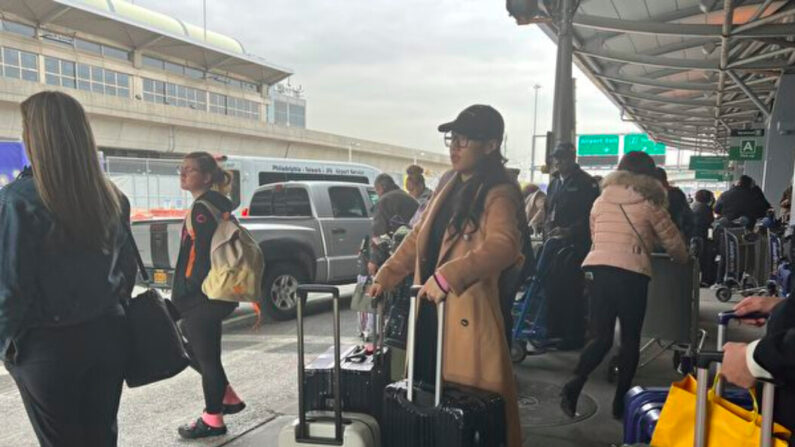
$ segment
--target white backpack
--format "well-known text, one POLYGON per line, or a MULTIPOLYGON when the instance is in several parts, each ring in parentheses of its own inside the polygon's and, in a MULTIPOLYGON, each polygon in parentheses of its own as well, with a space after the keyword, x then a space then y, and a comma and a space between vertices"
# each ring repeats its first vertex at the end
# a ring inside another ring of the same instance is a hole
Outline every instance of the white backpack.
MULTIPOLYGON (((218 224, 211 241, 210 255, 211 265, 210 270, 202 285, 202 290, 210 299, 237 302, 251 302, 258 303, 261 296, 261 288, 265 265, 263 253, 249 231, 242 227, 234 216, 227 212, 222 212, 209 202, 203 200, 195 202, 204 205, 210 212, 218 224)), ((186 226, 192 238, 194 233, 190 216, 186 221, 186 226)))

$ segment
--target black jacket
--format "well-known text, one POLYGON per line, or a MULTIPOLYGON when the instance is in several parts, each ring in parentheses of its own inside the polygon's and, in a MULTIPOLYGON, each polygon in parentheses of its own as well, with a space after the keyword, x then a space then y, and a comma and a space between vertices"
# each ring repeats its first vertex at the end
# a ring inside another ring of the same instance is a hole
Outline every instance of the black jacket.
MULTIPOLYGON (((210 301, 202 291, 202 284, 209 272, 211 264, 210 254, 211 242, 217 226, 217 222, 207 207, 200 203, 195 203, 188 218, 192 219, 192 224, 195 234, 193 238, 188 234, 187 226, 183 224, 180 249, 176 269, 174 275, 174 282, 172 294, 172 300, 179 312, 183 313, 196 306, 210 301)), ((231 201, 221 193, 211 190, 199 197, 196 202, 207 201, 223 213, 232 211, 234 207, 231 201)))
POLYGON ((795 301, 791 298, 787 298, 775 308, 770 319, 765 337, 759 342, 753 355, 756 362, 772 375, 774 379, 779 385, 776 398, 776 420, 795 432, 795 301))
POLYGON ((559 227, 567 228, 571 231, 573 242, 579 247, 589 248, 591 244, 590 227, 590 213, 594 202, 600 194, 599 183, 578 166, 564 181, 559 174, 553 174, 547 193, 545 205, 546 216, 544 226, 546 235, 553 229, 559 227))
POLYGON ((40 327, 55 327, 79 324, 107 315, 119 315, 123 312, 120 304, 121 300, 128 299, 135 280, 136 266, 128 231, 129 219, 129 201, 122 195, 123 215, 117 226, 113 249, 106 253, 71 247, 55 246, 48 235, 57 229, 57 224, 40 199, 31 173, 28 169, 16 180, 0 189, 0 353, 5 361, 13 361, 14 354, 24 349, 24 334, 29 329, 40 327))
MULTIPOLYGON (((400 189, 396 189, 386 193, 380 197, 375 207, 375 212, 373 220, 371 235, 374 239, 392 232, 402 225, 408 225, 417 210, 419 206, 418 202, 406 192, 400 189)), ((378 265, 384 264, 389 254, 381 250, 377 245, 373 244, 370 251, 370 261, 378 265)))
POLYGON ((693 236, 702 238, 702 239, 706 240, 708 235, 708 230, 711 228, 714 221, 714 213, 712 207, 706 203, 694 202, 692 209, 694 217, 694 232, 693 236))
POLYGON ((667 188, 669 205, 668 210, 672 220, 683 235, 688 243, 695 233, 695 218, 684 193, 681 189, 674 187, 667 188))
POLYGON ((772 207, 758 188, 747 188, 739 186, 734 186, 720 196, 715 206, 715 213, 732 221, 742 217, 748 218, 751 226, 759 219, 765 216, 767 211, 772 207))

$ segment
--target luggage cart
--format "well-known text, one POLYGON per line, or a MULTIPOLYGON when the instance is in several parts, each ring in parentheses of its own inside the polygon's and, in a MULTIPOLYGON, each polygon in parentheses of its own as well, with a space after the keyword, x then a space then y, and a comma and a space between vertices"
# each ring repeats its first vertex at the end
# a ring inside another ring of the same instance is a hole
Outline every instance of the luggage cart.
POLYGON ((756 276, 755 260, 763 253, 760 247, 762 239, 759 233, 750 232, 744 226, 723 226, 719 229, 722 240, 722 245, 720 255, 723 268, 723 278, 716 286, 715 295, 720 302, 729 302, 736 291, 746 296, 767 292, 767 284, 760 286, 756 276))
MULTIPOLYGON (((673 350, 673 368, 683 374, 690 373, 692 366, 689 361, 692 357, 692 353, 701 348, 706 338, 706 331, 698 329, 698 323, 700 296, 700 275, 698 259, 692 255, 686 264, 675 264, 668 255, 663 253, 653 253, 652 258, 652 267, 653 277, 649 284, 647 307, 641 337, 650 339, 641 347, 641 360, 638 367, 642 368, 670 350, 673 350)), ((607 373, 608 382, 614 382, 618 375, 618 356, 611 357, 607 373)))
POLYGON ((536 270, 520 299, 515 301, 512 312, 513 318, 513 325, 511 341, 511 358, 514 363, 521 363, 528 354, 536 355, 544 353, 550 348, 551 344, 547 337, 546 314, 546 298, 544 290, 544 284, 552 268, 560 262, 566 262, 567 257, 574 256, 574 248, 572 244, 560 238, 550 238, 541 247, 536 266, 536 270))

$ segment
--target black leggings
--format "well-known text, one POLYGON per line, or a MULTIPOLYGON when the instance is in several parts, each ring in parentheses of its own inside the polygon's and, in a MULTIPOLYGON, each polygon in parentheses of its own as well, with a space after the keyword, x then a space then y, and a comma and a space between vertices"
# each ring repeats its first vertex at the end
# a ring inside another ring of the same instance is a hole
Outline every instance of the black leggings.
POLYGON ((212 414, 218 414, 223 412, 223 398, 228 381, 221 360, 221 350, 222 320, 232 313, 237 306, 235 303, 215 301, 207 301, 183 313, 181 320, 181 328, 185 337, 188 341, 187 347, 192 367, 201 374, 203 391, 205 400, 205 412, 212 414))
POLYGON ((47 447, 89 446, 112 447, 117 445, 117 416, 122 388, 124 365, 126 361, 128 337, 125 316, 103 316, 91 322, 65 327, 31 329, 20 341, 18 355, 14 364, 6 363, 7 368, 17 385, 30 421, 41 446, 47 447))
POLYGON ((621 399, 631 386, 638 364, 641 334, 646 308, 649 278, 644 275, 613 267, 598 267, 589 269, 593 272, 593 280, 590 287, 591 297, 591 310, 592 326, 595 332, 595 338, 590 342, 582 353, 574 374, 583 379, 595 370, 612 348, 614 336, 616 318, 618 318, 621 328, 621 344, 619 354, 619 374, 616 392, 616 398, 621 399))

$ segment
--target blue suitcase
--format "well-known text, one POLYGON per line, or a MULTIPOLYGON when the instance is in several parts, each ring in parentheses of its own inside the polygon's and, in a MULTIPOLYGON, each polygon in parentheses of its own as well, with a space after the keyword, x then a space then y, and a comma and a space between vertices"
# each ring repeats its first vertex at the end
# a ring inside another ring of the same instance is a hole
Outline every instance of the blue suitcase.
MULTIPOLYGON (((647 388, 635 386, 625 395, 624 432, 623 444, 650 443, 659 415, 670 388, 656 387, 647 388)), ((747 390, 731 388, 723 391, 724 398, 750 411, 754 405, 747 390)))

